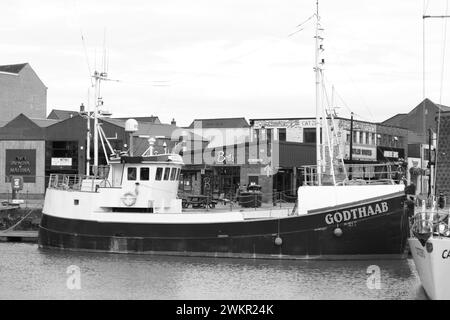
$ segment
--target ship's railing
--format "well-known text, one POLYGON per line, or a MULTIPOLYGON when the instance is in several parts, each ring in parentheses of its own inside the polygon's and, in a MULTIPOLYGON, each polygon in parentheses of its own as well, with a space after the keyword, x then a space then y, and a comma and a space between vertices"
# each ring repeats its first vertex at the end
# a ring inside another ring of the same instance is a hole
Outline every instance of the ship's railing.
POLYGON ((96 192, 99 187, 110 187, 109 181, 105 179, 100 179, 96 176, 92 176, 72 174, 51 174, 49 181, 48 188, 62 190, 68 190, 90 192, 96 192))
MULTIPOLYGON (((402 183, 405 176, 405 171, 401 164, 402 163, 390 163, 388 164, 345 164, 345 171, 342 165, 334 167, 334 173, 336 185, 353 185, 376 184, 395 184, 402 183)), ((304 185, 318 185, 317 165, 313 166, 302 166, 303 182, 304 185)), ((323 185, 333 185, 334 181, 332 175, 331 166, 321 166, 321 180, 323 185)))

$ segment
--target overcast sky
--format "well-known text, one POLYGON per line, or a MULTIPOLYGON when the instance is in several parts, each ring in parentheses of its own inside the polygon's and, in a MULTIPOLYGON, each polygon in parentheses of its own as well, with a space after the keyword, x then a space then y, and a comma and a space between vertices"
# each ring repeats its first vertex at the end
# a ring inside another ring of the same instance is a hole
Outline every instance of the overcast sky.
MULTIPOLYGON (((121 80, 103 84, 103 95, 107 108, 116 116, 139 116, 158 115, 164 123, 175 117, 179 125, 188 125, 194 118, 237 117, 256 118, 314 116, 314 27, 312 19, 302 31, 288 37, 304 21, 314 13, 315 0, 118 0, 114 1, 60 0, 1 0, 2 17, 0 24, 0 64, 29 62, 48 88, 48 109, 77 109, 81 102, 88 103, 89 69, 100 68, 105 31, 109 58, 108 69, 110 78, 121 80), (85 40, 87 55, 83 46, 82 33, 85 40)), ((422 16, 424 4, 422 0, 321 0, 320 7, 325 40, 326 77, 341 98, 339 114, 346 117, 352 109, 362 120, 381 121, 399 112, 407 112, 422 100, 422 16)), ((450 105, 450 77, 444 72, 444 90, 441 98, 440 87, 444 19, 427 21, 427 96, 434 101, 450 105)), ((427 0, 427 14, 445 14, 447 0, 427 0)), ((444 70, 450 70, 447 61, 444 70)))

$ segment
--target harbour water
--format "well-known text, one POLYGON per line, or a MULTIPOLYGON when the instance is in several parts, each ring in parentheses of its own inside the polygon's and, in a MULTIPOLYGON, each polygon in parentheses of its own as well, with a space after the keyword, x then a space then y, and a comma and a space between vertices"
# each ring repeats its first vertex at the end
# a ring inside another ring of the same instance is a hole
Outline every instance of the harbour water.
POLYGON ((0 243, 0 299, 188 299, 217 300, 241 299, 427 299, 412 260, 356 261, 287 261, 201 258, 65 252, 41 250, 35 244, 13 243, 0 243))

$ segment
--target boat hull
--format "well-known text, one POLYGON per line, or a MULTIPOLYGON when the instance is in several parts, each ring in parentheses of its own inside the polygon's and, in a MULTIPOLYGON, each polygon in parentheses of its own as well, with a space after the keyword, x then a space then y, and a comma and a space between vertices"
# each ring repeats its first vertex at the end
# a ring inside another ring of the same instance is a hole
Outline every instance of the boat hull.
POLYGON ((306 215, 279 218, 251 219, 242 221, 201 223, 132 223, 71 219, 59 217, 44 212, 39 231, 39 247, 44 248, 55 248, 82 251, 91 251, 121 253, 161 254, 195 256, 254 258, 289 259, 352 259, 397 258, 405 257, 405 250, 408 228, 403 195, 397 195, 390 198, 374 199, 326 209, 306 215))
POLYGON ((423 287, 429 298, 435 300, 450 300, 450 279, 448 275, 450 268, 450 239, 443 237, 429 238, 423 247, 418 238, 409 238, 408 240, 410 248, 415 264, 418 273, 423 287))

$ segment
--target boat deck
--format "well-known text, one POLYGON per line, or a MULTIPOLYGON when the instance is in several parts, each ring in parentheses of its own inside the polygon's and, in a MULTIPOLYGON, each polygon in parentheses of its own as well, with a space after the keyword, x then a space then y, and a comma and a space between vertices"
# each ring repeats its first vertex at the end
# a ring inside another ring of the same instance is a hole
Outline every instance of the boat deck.
POLYGON ((183 209, 183 213, 198 213, 202 212, 210 214, 213 213, 238 212, 242 212, 245 219, 276 218, 289 216, 292 212, 294 207, 294 203, 284 203, 275 205, 271 204, 262 204, 262 206, 257 208, 244 208, 236 205, 232 205, 228 204, 227 205, 219 204, 213 209, 209 208, 204 209, 200 208, 192 209, 183 209))

